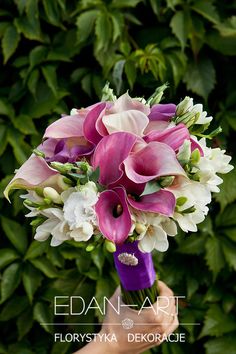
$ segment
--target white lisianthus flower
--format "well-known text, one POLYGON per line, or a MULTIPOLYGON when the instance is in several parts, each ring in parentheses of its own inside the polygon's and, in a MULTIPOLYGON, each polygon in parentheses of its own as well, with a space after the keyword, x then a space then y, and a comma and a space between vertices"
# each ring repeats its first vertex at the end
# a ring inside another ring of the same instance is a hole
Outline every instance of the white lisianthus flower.
POLYGON ((84 185, 76 188, 72 188, 62 193, 62 199, 64 202, 63 213, 64 211, 64 217, 68 224, 71 231, 70 236, 77 241, 87 241, 93 234, 94 229, 97 225, 97 221, 96 214, 94 208, 95 205, 98 200, 98 194, 96 186, 94 182, 89 182, 84 185))
POLYGON ((169 244, 168 242, 167 235, 171 236, 175 236, 177 233, 177 228, 175 222, 169 218, 159 214, 149 213, 144 213, 140 212, 135 215, 136 222, 136 226, 135 230, 139 233, 138 239, 139 241, 138 248, 143 252, 150 252, 155 249, 161 252, 165 252, 168 248, 169 244))
POLYGON ((205 111, 203 111, 203 105, 201 104, 196 104, 192 106, 191 111, 194 112, 199 113, 199 117, 195 123, 200 125, 204 124, 204 125, 209 123, 211 122, 213 118, 212 116, 208 117, 207 116, 207 112, 205 111))
POLYGON ((191 231, 192 232, 197 232, 197 224, 201 223, 205 218, 207 214, 209 209, 206 205, 211 202, 211 195, 210 191, 208 187, 198 182, 191 180, 184 180, 184 178, 177 188, 173 187, 168 189, 175 195, 176 199, 182 197, 186 197, 186 202, 179 206, 178 207, 178 211, 174 211, 173 219, 177 221, 181 229, 185 232, 191 231), (183 211, 188 209, 194 207, 195 211, 188 213, 184 213, 183 211))
POLYGON ((200 158, 200 160, 196 166, 199 170, 198 174, 200 178, 200 183, 207 185, 211 192, 218 192, 221 190, 217 187, 224 181, 215 173, 225 174, 229 172, 233 169, 233 166, 229 164, 230 160, 231 160, 231 156, 225 154, 225 150, 221 150, 220 148, 210 148, 206 146, 206 139, 202 137, 198 142, 201 146, 205 155, 200 158))

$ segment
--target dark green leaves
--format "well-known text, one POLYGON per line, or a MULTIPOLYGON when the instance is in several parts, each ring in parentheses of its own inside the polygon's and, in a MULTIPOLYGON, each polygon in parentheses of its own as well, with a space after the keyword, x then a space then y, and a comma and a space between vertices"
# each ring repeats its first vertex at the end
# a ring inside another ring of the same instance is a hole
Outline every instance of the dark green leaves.
POLYGON ((5 64, 15 51, 18 45, 20 38, 20 36, 17 31, 15 27, 16 26, 11 25, 9 26, 8 26, 4 33, 2 40, 2 46, 4 58, 4 62, 5 64))
POLYGON ((2 216, 1 220, 3 229, 6 235, 14 247, 22 254, 26 251, 27 245, 27 238, 25 229, 19 224, 16 222, 12 220, 2 216))

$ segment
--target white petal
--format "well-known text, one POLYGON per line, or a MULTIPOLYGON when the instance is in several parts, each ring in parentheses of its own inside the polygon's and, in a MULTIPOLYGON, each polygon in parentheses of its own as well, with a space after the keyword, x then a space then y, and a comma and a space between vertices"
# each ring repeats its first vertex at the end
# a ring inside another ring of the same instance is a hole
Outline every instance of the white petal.
POLYGON ((171 236, 175 236, 177 233, 177 228, 176 224, 173 220, 169 219, 166 220, 166 221, 162 223, 162 226, 164 230, 167 234, 167 235, 171 236))
POLYGON ((54 236, 53 236, 50 243, 51 246, 54 247, 58 246, 63 243, 63 240, 60 240, 58 239, 54 236))
POLYGON ((151 252, 155 247, 155 238, 146 234, 143 238, 143 239, 139 241, 138 245, 139 249, 143 252, 151 252))
POLYGON ((168 242, 167 235, 164 230, 160 227, 154 227, 154 232, 153 237, 154 237, 156 242, 155 243, 155 249, 156 249, 161 252, 165 252, 168 248, 169 244, 168 242))

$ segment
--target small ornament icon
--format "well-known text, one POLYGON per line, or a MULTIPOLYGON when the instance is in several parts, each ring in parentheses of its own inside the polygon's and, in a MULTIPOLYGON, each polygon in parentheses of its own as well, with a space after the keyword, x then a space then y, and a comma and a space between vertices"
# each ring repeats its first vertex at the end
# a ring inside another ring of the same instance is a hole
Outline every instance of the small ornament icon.
POLYGON ((127 318, 123 320, 122 321, 121 323, 123 328, 128 330, 129 329, 133 328, 134 323, 133 320, 132 320, 128 318, 127 318))
POLYGON ((131 253, 123 252, 125 253, 120 253, 118 256, 119 261, 123 264, 125 265, 136 266, 138 263, 138 258, 133 255, 135 254, 129 254, 131 253))

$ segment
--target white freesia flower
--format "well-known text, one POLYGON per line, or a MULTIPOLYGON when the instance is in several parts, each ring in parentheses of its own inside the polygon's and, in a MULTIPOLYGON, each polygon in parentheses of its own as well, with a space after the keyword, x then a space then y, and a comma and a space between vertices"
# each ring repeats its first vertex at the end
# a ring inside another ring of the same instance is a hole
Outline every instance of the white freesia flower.
POLYGON ((98 195, 97 191, 96 186, 93 182, 89 182, 84 185, 73 191, 70 189, 62 193, 62 200, 67 197, 64 201, 64 205, 63 209, 64 213, 64 217, 68 224, 71 231, 70 236, 77 241, 87 241, 93 234, 94 226, 97 226, 97 221, 95 212, 94 207, 98 199, 98 195))
POLYGON ((220 190, 217 186, 224 181, 215 173, 225 174, 229 172, 234 168, 229 163, 232 157, 225 154, 225 150, 221 150, 220 148, 210 148, 206 146, 206 139, 202 138, 198 142, 201 146, 205 155, 201 157, 199 162, 196 167, 199 168, 198 174, 200 178, 200 183, 207 185, 211 192, 219 192, 220 190))
POLYGON ((199 116, 197 120, 194 124, 206 124, 210 123, 213 118, 214 117, 207 117, 207 112, 205 111, 203 111, 203 105, 201 104, 195 104, 194 106, 193 100, 194 99, 187 96, 186 96, 183 101, 181 101, 177 107, 176 113, 178 114, 176 115, 182 115, 186 113, 198 113, 199 116))
POLYGON ((180 197, 187 197, 186 202, 182 205, 178 207, 178 211, 174 211, 173 219, 177 221, 181 229, 185 232, 191 231, 196 233, 197 229, 197 224, 201 223, 205 218, 207 214, 209 209, 206 205, 210 203, 211 199, 211 195, 210 191, 208 187, 198 182, 190 180, 184 180, 183 178, 182 183, 179 184, 177 188, 169 188, 174 195, 175 195, 176 199, 180 197), (188 213, 180 213, 183 211, 191 207, 195 207, 195 211, 188 213))
MULTIPOLYGON (((35 191, 31 190, 29 190, 27 194, 21 195, 20 198, 30 200, 32 203, 41 204, 44 202, 42 197, 39 196, 35 191)), ((30 206, 26 204, 25 203, 25 207, 27 207, 30 211, 31 212, 25 215, 27 217, 34 217, 39 215, 40 213, 40 212, 36 207, 30 206)))
POLYGON ((146 252, 150 252, 154 249, 163 252, 167 250, 169 245, 167 235, 171 236, 175 236, 177 233, 177 228, 175 222, 169 218, 159 214, 149 213, 144 213, 140 212, 135 215, 136 221, 136 230, 139 234, 138 240, 140 241, 138 245, 141 251, 146 252))
POLYGON ((68 240, 72 237, 70 237, 70 232, 69 227, 67 222, 64 218, 63 211, 59 208, 48 208, 41 211, 41 215, 46 216, 47 220, 45 221, 40 225, 36 228, 36 233, 34 237, 34 238, 39 241, 43 241, 47 240, 50 235, 52 235, 51 243, 51 246, 56 246, 60 245, 63 241, 68 240))

